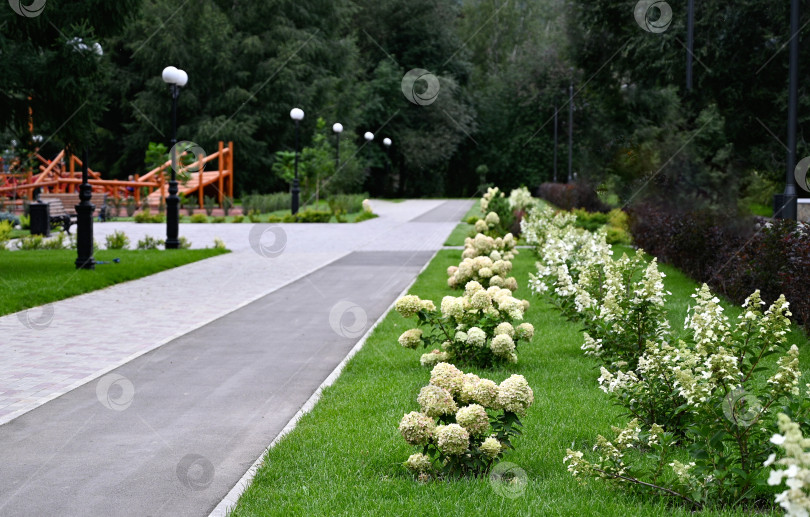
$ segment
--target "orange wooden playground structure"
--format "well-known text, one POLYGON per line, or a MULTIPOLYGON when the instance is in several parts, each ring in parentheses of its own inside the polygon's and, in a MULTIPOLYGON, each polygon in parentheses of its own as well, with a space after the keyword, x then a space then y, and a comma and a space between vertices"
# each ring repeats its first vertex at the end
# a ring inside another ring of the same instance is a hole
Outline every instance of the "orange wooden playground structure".
MULTIPOLYGON (((50 193, 71 193, 77 191, 81 181, 81 172, 82 162, 78 157, 63 150, 54 159, 49 160, 36 153, 35 158, 40 162, 38 166, 39 172, 30 169, 24 173, 10 174, 0 173, 0 197, 12 198, 12 203, 21 199, 32 200, 35 189, 40 188, 43 195, 50 193)), ((226 143, 219 141, 217 151, 185 167, 189 170, 196 170, 200 172, 187 172, 188 181, 179 184, 179 194, 183 194, 187 197, 196 196, 199 207, 203 209, 205 196, 209 196, 217 200, 221 208, 225 197, 233 199, 233 180, 234 176, 233 157, 233 142, 226 143), (205 170, 211 167, 216 160, 216 170, 205 170)), ((133 197, 139 205, 144 194, 150 205, 158 206, 168 195, 168 179, 171 159, 163 164, 142 176, 134 175, 132 180, 104 180, 99 172, 88 169, 89 183, 95 192, 102 192, 113 198, 124 198, 133 197)))

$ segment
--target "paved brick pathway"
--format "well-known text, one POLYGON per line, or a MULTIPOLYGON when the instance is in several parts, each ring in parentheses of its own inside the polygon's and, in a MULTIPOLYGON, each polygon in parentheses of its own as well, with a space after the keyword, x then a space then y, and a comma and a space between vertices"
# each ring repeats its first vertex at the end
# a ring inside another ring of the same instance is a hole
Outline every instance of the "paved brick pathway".
MULTIPOLYGON (((180 232, 197 247, 211 246, 215 237, 221 238, 234 252, 20 313, 0 317, 0 425, 13 419, 139 356, 268 294, 355 251, 427 251, 439 249, 456 223, 445 217, 451 214, 461 217, 472 203, 467 201, 414 200, 398 203, 372 201, 373 209, 381 217, 358 224, 182 224, 180 232)), ((104 223, 94 225, 95 239, 103 243, 105 235, 116 230, 124 230, 133 242, 147 234, 162 238, 166 226, 131 223, 104 223)))

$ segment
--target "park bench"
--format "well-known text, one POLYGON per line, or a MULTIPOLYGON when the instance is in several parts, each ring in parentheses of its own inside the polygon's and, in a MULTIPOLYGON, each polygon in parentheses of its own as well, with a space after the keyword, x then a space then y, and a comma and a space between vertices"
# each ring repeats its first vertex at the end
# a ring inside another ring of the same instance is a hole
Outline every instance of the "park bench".
MULTIPOLYGON (((80 203, 79 195, 78 191, 73 193, 59 194, 47 193, 41 194, 40 201, 49 204, 50 222, 52 226, 62 226, 68 234, 71 225, 75 224, 77 215, 74 206, 80 203)), ((100 220, 106 220, 107 212, 106 201, 107 193, 92 193, 91 202, 101 200, 101 203, 96 205, 100 220)))

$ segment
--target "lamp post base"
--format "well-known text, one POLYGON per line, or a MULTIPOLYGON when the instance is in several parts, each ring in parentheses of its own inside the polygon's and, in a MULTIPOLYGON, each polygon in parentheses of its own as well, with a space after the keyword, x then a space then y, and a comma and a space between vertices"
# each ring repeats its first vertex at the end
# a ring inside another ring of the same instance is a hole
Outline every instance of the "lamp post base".
POLYGON ((293 183, 292 194, 291 212, 294 216, 298 213, 299 209, 299 195, 300 191, 298 179, 296 178, 293 183))
POLYGON ((92 194, 92 187, 86 183, 81 185, 80 190, 80 203, 75 208, 77 215, 77 258, 75 262, 76 269, 89 269, 91 270, 95 268, 95 262, 93 254, 93 215, 95 207, 90 201, 92 194))
POLYGON ((774 218, 779 219, 789 219, 796 220, 797 216, 797 196, 794 194, 785 194, 783 193, 774 195, 774 218))
POLYGON ((165 249, 178 249, 180 246, 179 237, 179 197, 177 196, 178 188, 178 183, 175 179, 169 182, 169 195, 166 199, 167 229, 167 236, 165 244, 165 249))

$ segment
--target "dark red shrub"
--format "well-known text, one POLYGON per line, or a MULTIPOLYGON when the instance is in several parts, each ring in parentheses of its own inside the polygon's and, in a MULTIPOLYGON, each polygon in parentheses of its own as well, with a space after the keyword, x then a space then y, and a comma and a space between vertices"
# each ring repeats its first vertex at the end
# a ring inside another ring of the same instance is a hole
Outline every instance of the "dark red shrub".
POLYGON ((746 219, 719 216, 704 212, 690 212, 680 213, 666 212, 653 205, 639 205, 630 210, 632 234, 637 245, 663 262, 676 266, 698 282, 704 282, 736 303, 740 303, 756 289, 760 290, 763 300, 770 303, 783 293, 788 299, 794 320, 803 323, 810 330, 810 232, 807 225, 788 220, 746 219))

